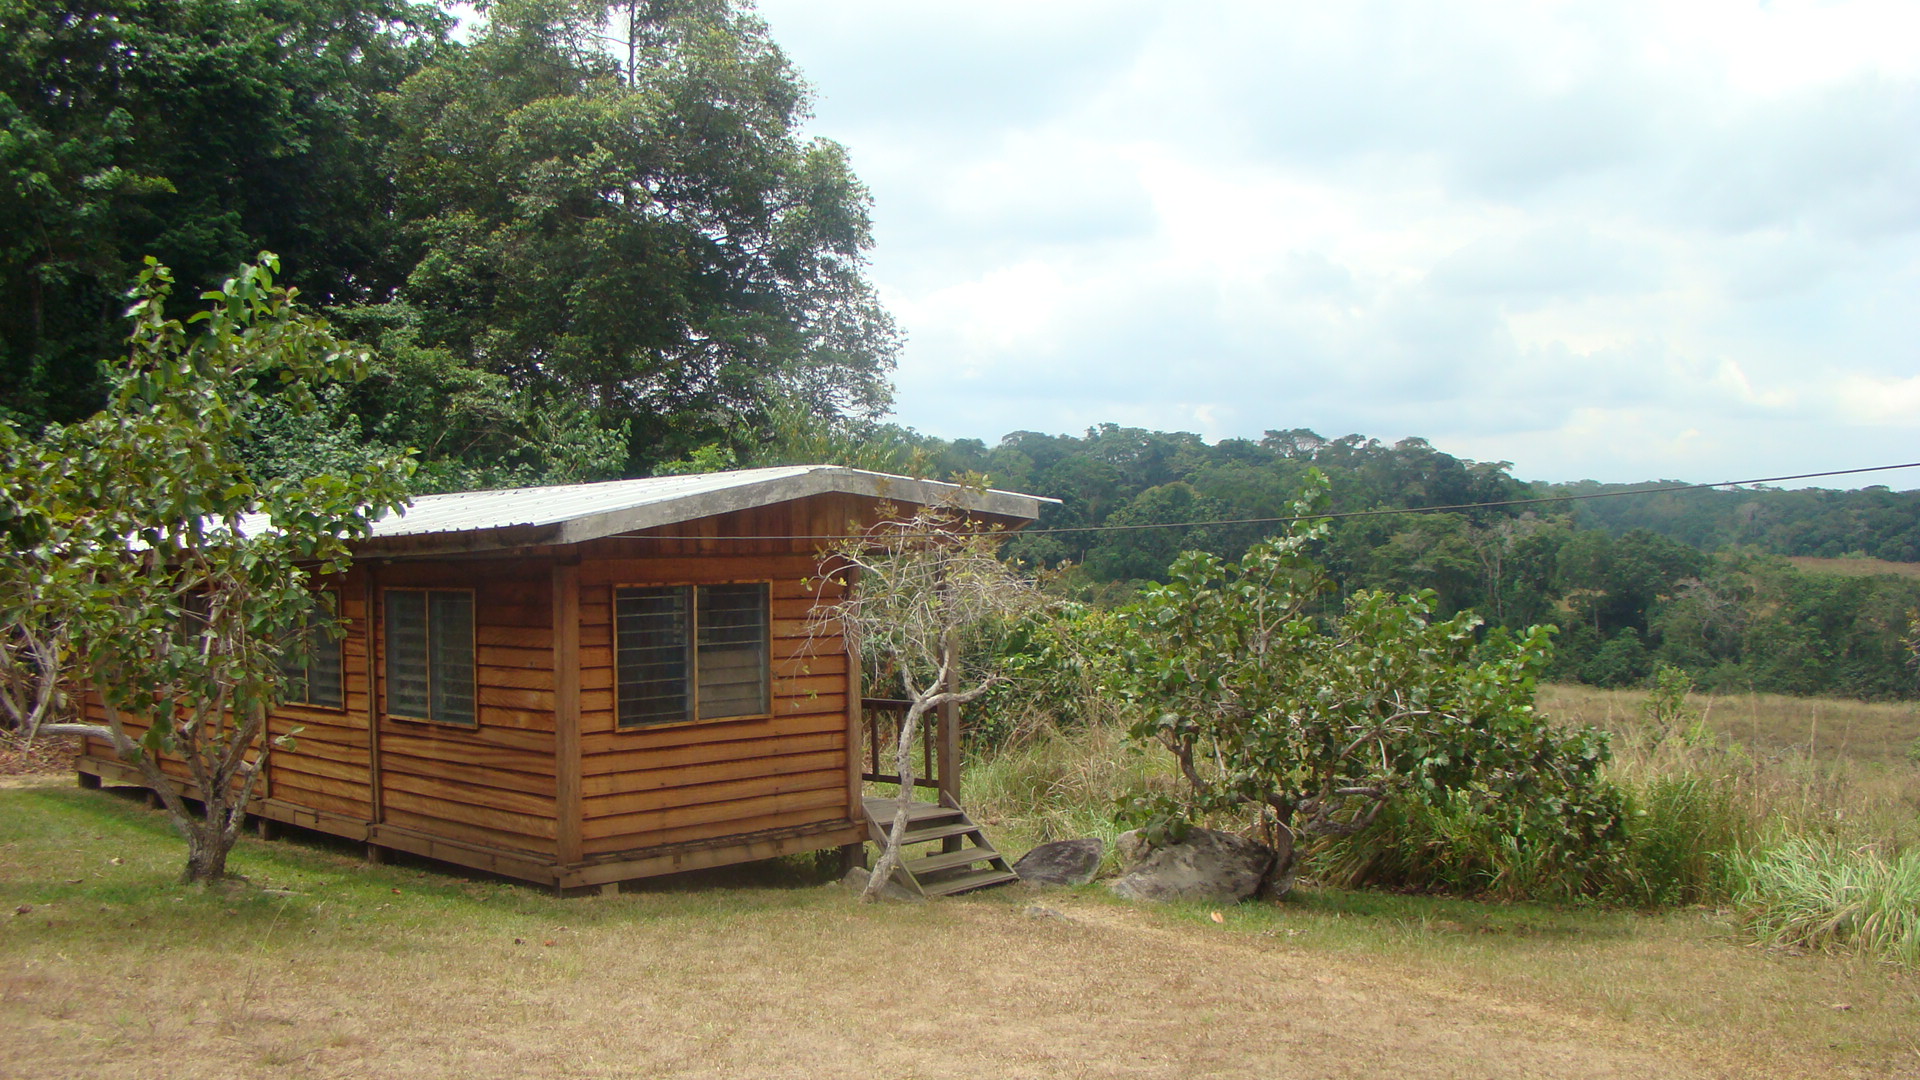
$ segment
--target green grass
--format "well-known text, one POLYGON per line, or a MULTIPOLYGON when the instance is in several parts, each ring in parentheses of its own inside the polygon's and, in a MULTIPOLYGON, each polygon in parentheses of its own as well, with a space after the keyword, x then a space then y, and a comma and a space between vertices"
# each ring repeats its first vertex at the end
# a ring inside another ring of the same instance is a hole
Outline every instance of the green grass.
POLYGON ((1106 842, 1109 862, 1113 856, 1113 842, 1121 830, 1113 820, 1119 800, 1152 790, 1171 790, 1176 781, 1168 755, 1159 752, 1141 753, 1128 748, 1118 727, 1103 724, 1082 726, 1066 731, 1044 727, 1026 739, 970 764, 963 773, 963 802, 979 821, 993 829, 996 845, 1015 856, 1034 844, 1060 839, 1097 836, 1106 842))
MULTIPOLYGON (((1872 857, 1900 867, 1920 846, 1920 763, 1907 756, 1920 722, 1912 704, 1890 705, 1749 695, 1688 699, 1700 721, 1656 736, 1646 718, 1647 692, 1543 687, 1540 705, 1562 722, 1596 724, 1614 733, 1615 758, 1607 773, 1627 796, 1626 840, 1614 858, 1582 867, 1583 853, 1520 842, 1504 827, 1466 806, 1392 808, 1358 844, 1346 840, 1310 849, 1302 872, 1323 884, 1453 894, 1505 900, 1596 901, 1647 910, 1690 905, 1729 906, 1772 851, 1825 851, 1824 873, 1865 879, 1879 872, 1872 857), (1859 863, 1843 871, 1833 864, 1848 859, 1859 863)), ((966 802, 994 828, 996 839, 1011 855, 1036 842, 1070 836, 1113 838, 1116 802, 1135 793, 1178 787, 1167 754, 1130 752, 1111 723, 1047 729, 968 768, 966 802)), ((1763 928, 1818 920, 1793 911, 1815 902, 1790 890, 1784 879, 1763 891, 1746 893, 1746 925, 1769 941, 1789 942, 1792 935, 1763 928), (1785 907, 1773 918, 1756 914, 1772 897, 1785 907)), ((1850 933, 1843 940, 1877 955, 1915 964, 1910 947, 1887 948, 1850 933)))
POLYGON ((177 884, 186 849, 162 812, 149 810, 130 790, 107 792, 48 787, 0 791, 7 808, 0 816, 0 862, 0 912, 31 906, 30 915, 12 919, 12 934, 63 940, 79 948, 225 947, 238 938, 263 951, 295 947, 320 934, 335 948, 376 943, 390 954, 431 949, 446 935, 544 940, 559 926, 585 927, 616 919, 658 920, 685 917, 721 917, 802 903, 806 888, 825 880, 809 859, 758 865, 750 875, 724 870, 663 879, 644 887, 646 904, 577 904, 557 900, 549 890, 429 862, 368 864, 355 844, 296 830, 291 841, 267 843, 243 835, 230 858, 229 869, 244 880, 225 887, 195 888, 177 884), (100 937, 100 924, 139 931, 125 936, 100 937))

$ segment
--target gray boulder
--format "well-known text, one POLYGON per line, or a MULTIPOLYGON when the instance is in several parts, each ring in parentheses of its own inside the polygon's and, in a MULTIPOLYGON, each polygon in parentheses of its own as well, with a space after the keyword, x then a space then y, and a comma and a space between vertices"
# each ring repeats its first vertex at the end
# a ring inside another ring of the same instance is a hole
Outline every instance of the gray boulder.
POLYGON ((1118 896, 1135 901, 1183 901, 1236 903, 1257 894, 1274 860, 1274 853, 1267 846, 1239 836, 1210 829, 1194 828, 1183 841, 1156 847, 1148 844, 1136 831, 1121 835, 1116 845, 1128 867, 1126 873, 1109 886, 1118 896))
POLYGON ((1087 884, 1097 873, 1104 851, 1104 842, 1097 837, 1049 842, 1036 846, 1011 865, 1024 883, 1037 886, 1067 886, 1087 884))

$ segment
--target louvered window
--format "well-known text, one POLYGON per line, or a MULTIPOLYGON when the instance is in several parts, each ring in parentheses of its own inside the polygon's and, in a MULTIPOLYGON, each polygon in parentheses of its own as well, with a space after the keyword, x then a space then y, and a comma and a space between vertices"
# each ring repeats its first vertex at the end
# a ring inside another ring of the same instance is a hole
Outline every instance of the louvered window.
POLYGON ((343 662, 341 642, 333 631, 335 619, 331 605, 317 598, 314 606, 304 618, 298 631, 282 650, 279 666, 286 683, 285 702, 337 709, 344 707, 343 662))
POLYGON ((762 584, 622 588, 615 591, 617 706, 619 727, 761 715, 770 711, 768 587, 762 584))
POLYGON ((390 716, 466 726, 475 725, 475 679, 473 595, 466 591, 393 589, 385 591, 386 713, 390 716))

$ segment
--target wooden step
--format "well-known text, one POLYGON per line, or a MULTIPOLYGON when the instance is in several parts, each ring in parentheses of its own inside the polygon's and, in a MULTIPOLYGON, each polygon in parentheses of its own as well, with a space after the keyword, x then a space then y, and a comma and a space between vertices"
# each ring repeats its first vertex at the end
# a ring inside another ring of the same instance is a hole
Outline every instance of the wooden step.
MULTIPOLYGON (((915 844, 958 836, 966 836, 980 832, 978 826, 963 819, 957 823, 931 826, 923 828, 909 828, 904 835, 902 841, 903 845, 915 844)), ((885 836, 885 829, 883 825, 881 835, 885 836)))
POLYGON ((972 863, 1000 860, 999 854, 990 847, 969 847, 956 851, 942 853, 904 862, 907 869, 917 877, 960 866, 966 866, 972 863))
MULTIPOLYGON (((952 851, 935 851, 916 859, 903 859, 900 868, 924 896, 950 895, 1020 880, 1003 857, 991 846, 977 824, 960 808, 907 799, 909 817, 901 847, 960 838, 962 846, 952 851)), ((892 798, 867 798, 863 800, 871 841, 884 850, 894 817, 902 802, 892 798)))
POLYGON ((923 894, 930 896, 950 895, 1020 880, 1018 875, 1008 869, 988 868, 930 882, 921 882, 923 894))
MULTIPOLYGON (((964 811, 934 803, 916 801, 910 801, 909 823, 939 820, 959 820, 965 817, 964 811)), ((885 826, 890 824, 897 810, 898 800, 879 798, 869 798, 864 801, 866 813, 870 819, 885 826)))

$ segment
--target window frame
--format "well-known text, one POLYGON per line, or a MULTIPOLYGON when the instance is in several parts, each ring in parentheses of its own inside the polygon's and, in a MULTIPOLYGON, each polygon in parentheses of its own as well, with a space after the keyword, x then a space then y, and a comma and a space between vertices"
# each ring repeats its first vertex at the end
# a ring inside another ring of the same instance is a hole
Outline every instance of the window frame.
POLYGON ((379 710, 383 719, 409 723, 433 724, 458 730, 476 730, 480 727, 479 670, 477 637, 479 625, 477 591, 474 587, 383 585, 379 589, 379 641, 381 654, 378 669, 380 677, 379 710), (395 712, 391 704, 392 667, 394 660, 388 601, 391 593, 417 593, 425 597, 425 659, 428 712, 432 711, 434 695, 432 608, 431 595, 435 593, 467 595, 470 608, 467 645, 472 684, 472 715, 470 719, 447 719, 430 716, 418 716, 395 712))
POLYGON ((768 719, 776 717, 772 614, 772 578, 761 577, 729 580, 618 582, 609 586, 607 597, 611 656, 613 732, 634 733, 684 726, 768 719), (681 718, 628 722, 621 717, 619 601, 622 590, 659 590, 688 589, 688 663, 680 675, 686 689, 687 714, 681 718), (698 641, 700 629, 699 589, 742 585, 758 586, 761 591, 763 627, 761 683, 764 710, 727 716, 699 717, 699 678, 698 641))
MULTIPOLYGON (((345 636, 331 639, 335 647, 339 670, 340 703, 336 705, 317 703, 311 697, 313 662, 315 658, 309 653, 300 684, 305 697, 297 700, 291 697, 284 698, 280 705, 337 713, 347 713, 348 690, 345 636)), ((349 622, 341 612, 344 601, 343 591, 338 588, 313 589, 315 611, 326 605, 321 597, 331 595, 332 601, 329 613, 338 625, 344 628, 349 622)), ((312 624, 310 618, 303 622, 300 645, 304 650, 307 640, 317 631, 325 632, 312 624)), ((282 664, 281 673, 287 675, 287 668, 282 664)))

